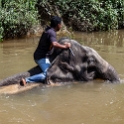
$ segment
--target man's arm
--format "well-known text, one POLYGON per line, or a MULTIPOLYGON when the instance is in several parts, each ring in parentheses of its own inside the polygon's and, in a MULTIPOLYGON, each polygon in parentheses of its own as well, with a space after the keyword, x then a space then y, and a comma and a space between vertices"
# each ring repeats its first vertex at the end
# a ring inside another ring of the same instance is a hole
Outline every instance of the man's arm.
POLYGON ((66 49, 71 47, 71 44, 69 43, 61 44, 55 41, 56 42, 52 42, 52 45, 55 47, 63 49, 66 49))
POLYGON ((55 47, 63 49, 66 49, 71 47, 71 44, 70 43, 66 43, 62 44, 58 43, 56 37, 56 33, 52 31, 52 32, 49 33, 50 37, 50 40, 54 48, 55 47))

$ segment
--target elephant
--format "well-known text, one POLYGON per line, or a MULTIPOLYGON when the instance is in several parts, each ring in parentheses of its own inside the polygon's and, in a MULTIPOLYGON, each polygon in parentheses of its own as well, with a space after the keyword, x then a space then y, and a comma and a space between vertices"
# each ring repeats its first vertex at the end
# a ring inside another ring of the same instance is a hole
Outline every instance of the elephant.
MULTIPOLYGON (((98 78, 99 79, 105 80, 113 83, 115 82, 119 83, 120 81, 120 79, 116 71, 113 66, 112 66, 97 53, 94 49, 87 46, 83 46, 78 42, 75 40, 68 38, 64 37, 66 38, 61 38, 58 42, 62 44, 63 44, 66 42, 72 43, 71 44, 71 48, 67 49, 61 49, 55 48, 53 53, 49 58, 51 62, 51 66, 49 68, 47 72, 46 80, 42 83, 48 84, 53 83, 59 83, 79 81, 85 82, 93 80, 98 78)), ((34 67, 25 72, 17 74, 0 81, 0 86, 2 86, 14 84, 19 84, 21 79, 24 78, 28 77, 35 74, 41 73, 41 68, 40 70, 39 66, 35 66, 37 67, 34 67)))

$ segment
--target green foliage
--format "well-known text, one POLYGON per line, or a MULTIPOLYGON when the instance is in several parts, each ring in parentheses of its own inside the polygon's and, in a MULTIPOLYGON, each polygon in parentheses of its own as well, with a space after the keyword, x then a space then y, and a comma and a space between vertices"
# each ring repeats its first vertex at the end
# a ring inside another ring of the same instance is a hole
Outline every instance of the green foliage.
POLYGON ((53 15, 53 12, 56 12, 55 7, 57 7, 63 18, 65 23, 69 26, 71 26, 73 29, 81 31, 90 31, 107 30, 123 28, 124 26, 124 0, 76 0, 78 1, 72 0, 48 0, 42 1, 44 0, 38 0, 38 2, 41 6, 45 6, 47 10, 46 12, 45 9, 42 8, 42 12, 43 11, 49 15, 53 15), (54 8, 50 9, 48 9, 52 6, 54 8))
POLYGON ((108 30, 115 29, 124 28, 124 0, 72 0, 1 0, 0 3, 0 40, 4 38, 11 37, 16 37, 20 36, 25 35, 32 25, 33 25, 37 22, 37 8, 39 13, 40 17, 39 19, 45 24, 47 19, 49 20, 52 15, 57 15, 58 13, 62 16, 65 23, 67 25, 75 30, 82 31, 91 31, 108 30), (36 9, 35 7, 35 3, 37 7, 36 9))
POLYGON ((37 18, 37 12, 35 7, 36 1, 37 0, 2 0, 0 4, 0 39, 3 39, 5 36, 5 38, 10 37, 17 37, 25 35, 30 28, 35 22, 36 24, 37 18))

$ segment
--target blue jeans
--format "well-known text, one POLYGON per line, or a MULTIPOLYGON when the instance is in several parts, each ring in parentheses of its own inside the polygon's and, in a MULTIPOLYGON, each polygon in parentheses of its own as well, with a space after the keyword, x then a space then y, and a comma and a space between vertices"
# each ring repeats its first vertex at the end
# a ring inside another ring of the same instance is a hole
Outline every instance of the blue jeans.
POLYGON ((37 64, 38 64, 42 71, 43 72, 32 76, 25 79, 27 83, 31 82, 29 83, 34 82, 41 82, 45 80, 48 68, 50 67, 50 62, 48 58, 43 58, 39 60, 35 60, 37 64))

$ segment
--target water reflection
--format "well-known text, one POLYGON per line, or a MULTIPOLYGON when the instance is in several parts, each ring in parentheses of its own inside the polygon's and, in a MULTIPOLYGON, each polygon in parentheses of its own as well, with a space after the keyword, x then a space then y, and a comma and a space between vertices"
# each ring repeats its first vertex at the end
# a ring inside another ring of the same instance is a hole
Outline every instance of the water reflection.
POLYGON ((81 40, 83 44, 83 41, 85 45, 103 45, 108 46, 119 47, 123 47, 124 45, 124 35, 123 30, 119 30, 117 31, 106 32, 102 32, 88 33, 89 34, 85 33, 81 33, 77 32, 75 36, 77 40, 78 39, 80 42, 81 40))
MULTIPOLYGON (((14 95, 9 95, 5 94, 0 96, 0 124, 5 124, 9 123, 18 124, 16 123, 25 124, 35 124, 33 123, 39 124, 43 123, 44 124, 118 124, 124 124, 123 113, 124 105, 124 84, 117 85, 115 84, 110 84, 102 83, 105 81, 100 80, 96 80, 91 82, 83 84, 78 82, 75 84, 71 84, 63 86, 57 87, 37 87, 31 90, 27 91, 14 95)), ((123 66, 124 58, 124 30, 109 32, 99 32, 87 34, 88 33, 81 33, 77 32, 73 34, 74 39, 80 41, 82 45, 86 45, 91 47, 95 49, 100 55, 112 65, 113 65, 119 74, 120 75, 122 83, 124 78, 124 64, 123 66)), ((37 45, 39 38, 28 38, 30 39, 11 40, 0 43, 0 79, 2 79, 9 76, 26 70, 30 68, 35 65, 32 55, 37 45)))

